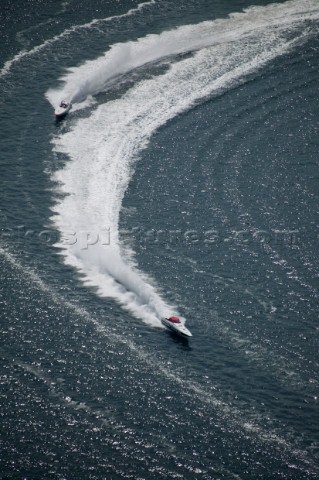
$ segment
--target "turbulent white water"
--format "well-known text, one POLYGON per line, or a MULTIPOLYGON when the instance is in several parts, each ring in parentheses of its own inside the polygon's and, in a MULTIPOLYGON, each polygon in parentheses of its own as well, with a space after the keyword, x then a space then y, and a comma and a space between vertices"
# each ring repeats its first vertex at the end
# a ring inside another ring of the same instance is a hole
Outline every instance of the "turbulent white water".
POLYGON ((153 281, 126 260, 119 242, 118 226, 122 200, 132 174, 132 166, 142 149, 146 147, 150 138, 158 128, 199 101, 231 87, 276 57, 286 52, 311 32, 309 25, 305 28, 305 21, 319 19, 318 1, 309 0, 304 2, 296 1, 264 7, 252 7, 243 13, 233 14, 230 18, 181 27, 158 35, 151 35, 134 42, 114 45, 104 56, 69 71, 64 78, 64 84, 60 89, 47 92, 48 99, 55 105, 62 97, 78 101, 103 90, 108 80, 145 64, 184 52, 194 52, 191 57, 171 64, 166 73, 138 83, 120 98, 97 107, 88 119, 79 119, 71 130, 54 138, 53 142, 55 151, 65 153, 69 158, 64 168, 54 174, 54 180, 59 181, 60 191, 67 195, 55 204, 53 221, 65 237, 60 244, 66 263, 74 266, 81 271, 87 284, 97 287, 100 295, 114 298, 137 317, 153 325, 160 325, 159 318, 177 310, 166 302, 153 281))

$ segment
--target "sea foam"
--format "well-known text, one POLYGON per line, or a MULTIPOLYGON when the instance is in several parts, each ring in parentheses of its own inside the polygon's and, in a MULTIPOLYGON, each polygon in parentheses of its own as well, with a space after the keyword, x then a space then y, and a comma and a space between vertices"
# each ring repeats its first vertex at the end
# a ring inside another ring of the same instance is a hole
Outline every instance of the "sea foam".
POLYGON ((196 103, 231 88, 273 59, 285 53, 311 33, 311 29, 304 29, 304 22, 319 18, 318 3, 310 0, 302 3, 295 1, 263 7, 254 7, 224 19, 184 26, 158 35, 149 35, 137 41, 114 45, 103 56, 72 69, 64 76, 62 88, 46 93, 52 104, 60 97, 81 100, 104 89, 108 80, 146 64, 170 57, 174 59, 165 73, 139 82, 119 98, 98 106, 88 118, 78 120, 68 132, 56 136, 53 140, 54 151, 68 155, 65 166, 54 174, 53 178, 59 185, 58 191, 64 194, 54 207, 53 221, 62 234, 62 239, 59 246, 67 264, 72 265, 81 272, 85 283, 96 288, 99 295, 113 298, 136 317, 154 326, 159 326, 161 317, 176 312, 176 307, 168 303, 154 280, 140 270, 132 261, 128 261, 120 241, 118 228, 120 211, 124 194, 131 179, 134 164, 156 130, 175 116, 189 109, 196 103), (185 52, 192 52, 191 56, 178 61, 173 56, 185 52), (108 241, 100 241, 102 230, 110 232, 108 241), (63 241, 63 234, 69 237, 71 233, 76 241, 63 241), (88 243, 78 241, 81 234, 88 243))

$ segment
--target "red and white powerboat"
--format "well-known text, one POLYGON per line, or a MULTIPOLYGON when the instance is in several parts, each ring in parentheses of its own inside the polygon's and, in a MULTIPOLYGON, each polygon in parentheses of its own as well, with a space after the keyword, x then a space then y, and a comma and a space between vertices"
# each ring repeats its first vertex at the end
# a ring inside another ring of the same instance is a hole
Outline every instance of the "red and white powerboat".
POLYGON ((192 333, 186 328, 184 323, 182 322, 180 318, 176 316, 172 316, 172 317, 161 319, 162 324, 170 330, 175 333, 182 336, 183 337, 191 337, 192 333))

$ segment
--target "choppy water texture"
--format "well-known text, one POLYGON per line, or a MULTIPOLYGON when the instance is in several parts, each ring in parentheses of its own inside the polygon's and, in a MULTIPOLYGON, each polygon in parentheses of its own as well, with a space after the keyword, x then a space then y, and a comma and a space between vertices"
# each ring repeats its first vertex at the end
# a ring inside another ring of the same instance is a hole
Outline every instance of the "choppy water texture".
POLYGON ((3 438, 0 470, 2 479, 215 479, 318 479, 318 171, 318 34, 319 6, 316 0, 295 0, 273 4, 262 1, 253 6, 244 1, 187 1, 180 5, 170 1, 70 2, 5 2, 1 4, 2 30, 0 85, 1 217, 0 261, 1 265, 1 388, 3 438), (173 336, 162 327, 160 318, 175 312, 185 319, 194 337, 188 342, 173 336), (52 112, 62 98, 73 103, 72 112, 61 122, 55 122, 52 112))

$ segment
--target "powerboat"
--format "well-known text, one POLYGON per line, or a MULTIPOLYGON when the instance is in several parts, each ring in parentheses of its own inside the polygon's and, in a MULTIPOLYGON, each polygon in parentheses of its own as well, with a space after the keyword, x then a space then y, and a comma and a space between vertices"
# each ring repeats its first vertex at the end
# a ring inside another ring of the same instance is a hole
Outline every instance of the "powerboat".
POLYGON ((60 105, 56 108, 54 114, 57 118, 61 118, 63 117, 71 110, 72 106, 71 102, 61 101, 60 105))
POLYGON ((180 319, 180 318, 176 316, 172 316, 172 317, 161 319, 162 324, 166 327, 171 331, 183 337, 191 337, 192 333, 186 328, 184 324, 180 319))

